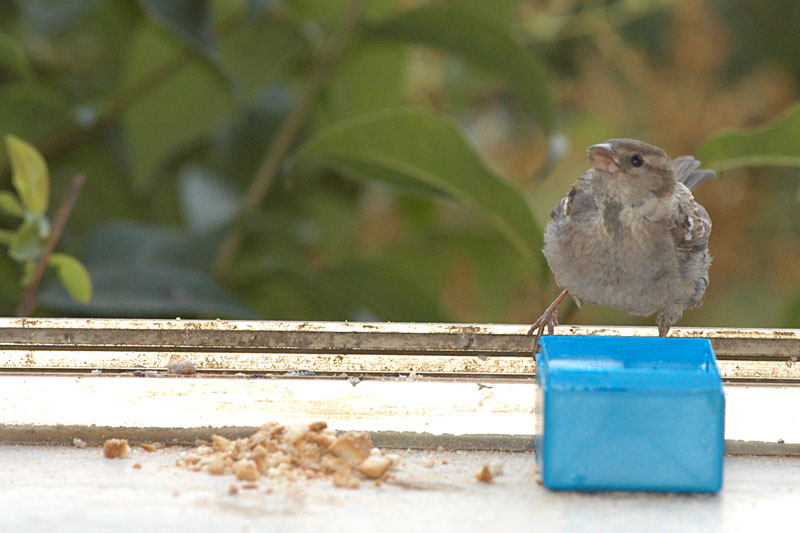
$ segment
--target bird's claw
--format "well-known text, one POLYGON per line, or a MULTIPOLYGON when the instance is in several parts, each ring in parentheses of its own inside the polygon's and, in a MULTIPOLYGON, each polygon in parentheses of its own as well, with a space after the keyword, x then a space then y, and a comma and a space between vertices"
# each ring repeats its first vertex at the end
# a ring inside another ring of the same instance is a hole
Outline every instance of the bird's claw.
POLYGON ((568 293, 565 288, 558 296, 546 309, 542 315, 535 321, 528 331, 528 335, 535 335, 533 355, 539 352, 539 341, 544 332, 544 328, 547 327, 549 335, 553 335, 555 327, 558 323, 557 315, 558 307, 561 303, 568 293))
POLYGON ((554 327, 558 325, 557 312, 557 307, 555 308, 550 307, 533 323, 528 332, 528 335, 535 335, 534 340, 533 353, 534 355, 539 352, 539 340, 543 335, 546 327, 549 335, 554 335, 554 327))

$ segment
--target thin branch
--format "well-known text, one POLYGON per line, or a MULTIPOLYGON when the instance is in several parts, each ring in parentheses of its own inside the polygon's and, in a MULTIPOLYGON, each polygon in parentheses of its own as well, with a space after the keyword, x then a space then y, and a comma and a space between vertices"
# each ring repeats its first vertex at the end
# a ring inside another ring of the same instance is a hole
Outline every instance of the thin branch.
MULTIPOLYGON (((340 20, 315 68, 311 73, 310 78, 300 99, 285 120, 265 155, 245 195, 241 214, 246 214, 255 210, 261 205, 294 143, 298 134, 311 112, 321 92, 328 80, 333 67, 339 60, 353 32, 366 4, 365 0, 353 0, 347 7, 340 20)), ((219 248, 214 264, 216 272, 220 275, 227 274, 232 262, 242 243, 243 236, 240 226, 234 226, 219 248)))
POLYGON ((37 264, 31 279, 25 288, 17 312, 17 317, 28 317, 35 307, 35 296, 47 268, 49 259, 56 247, 60 239, 78 195, 86 179, 85 175, 77 175, 73 178, 70 188, 61 203, 56 214, 46 247, 37 264))

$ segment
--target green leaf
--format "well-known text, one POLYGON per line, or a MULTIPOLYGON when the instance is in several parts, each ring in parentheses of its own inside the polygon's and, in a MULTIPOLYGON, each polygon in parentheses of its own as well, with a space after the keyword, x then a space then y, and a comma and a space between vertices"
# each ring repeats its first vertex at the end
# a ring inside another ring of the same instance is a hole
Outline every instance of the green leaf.
MULTIPOLYGON (((483 322, 505 322, 514 318, 509 315, 509 310, 515 308, 514 301, 520 301, 530 290, 532 281, 521 263, 506 260, 504 256, 503 243, 488 231, 458 228, 443 235, 444 246, 450 254, 456 254, 471 265, 469 270, 473 275, 476 306, 482 313, 473 319, 483 322)), ((464 316, 455 318, 462 321, 464 316)))
MULTIPOLYGON (((305 30, 329 32, 340 20, 343 12, 353 0, 282 0, 278 3, 273 0, 258 0, 262 2, 274 2, 279 5, 286 4, 295 19, 301 24, 312 27, 305 30)), ((388 14, 396 12, 398 0, 368 0, 364 9, 364 19, 384 17, 388 14)))
MULTIPOLYGON (((409 269, 389 256, 365 261, 352 258, 321 269, 302 264, 276 264, 262 260, 254 264, 236 265, 252 272, 248 275, 236 274, 242 291, 265 316, 279 316, 290 319, 377 321, 381 320, 445 322, 449 319, 439 300, 439 283, 431 283, 424 268, 409 269)), ((414 267, 424 266, 428 259, 416 252, 414 267)))
POLYGON ((554 109, 547 70, 542 62, 530 51, 511 37, 508 30, 491 18, 475 13, 463 5, 428 5, 407 10, 388 20, 365 27, 366 35, 375 39, 396 39, 440 47, 467 60, 478 64, 505 77, 520 98, 539 120, 546 131, 552 130, 554 125, 554 109))
POLYGON ((1 212, 7 215, 18 217, 23 217, 24 215, 23 209, 15 195, 9 191, 0 191, 0 212, 1 212))
POLYGON ((352 117, 386 108, 400 105, 402 92, 405 81, 406 51, 395 43, 366 43, 355 50, 339 64, 326 88, 324 96, 330 122, 352 117))
POLYGON ((5 139, 12 168, 12 182, 25 208, 32 213, 38 215, 43 214, 47 209, 49 194, 49 175, 47 165, 44 159, 34 146, 12 135, 7 135, 5 139))
POLYGON ((235 119, 226 121, 223 125, 215 130, 210 139, 209 164, 222 176, 242 190, 246 189, 280 128, 295 103, 293 87, 286 85, 268 86, 262 87, 258 100, 235 119))
POLYGON ((55 269, 58 276, 61 282, 74 300, 85 303, 91 300, 92 294, 92 286, 91 279, 87 270, 83 264, 75 258, 69 255, 61 253, 53 253, 48 259, 48 264, 55 269))
POLYGON ((5 229, 0 229, 0 244, 8 245, 12 242, 15 232, 11 230, 5 229))
MULTIPOLYGON (((228 92, 204 63, 194 60, 172 73, 159 84, 153 87, 128 108, 121 119, 129 145, 130 161, 134 185, 140 189, 149 189, 164 166, 178 156, 179 152, 209 133, 233 107, 228 92)), ((150 26, 144 26, 135 36, 130 48, 127 67, 123 76, 127 85, 137 83, 140 78, 149 75, 163 64, 166 58, 172 57, 179 52, 179 48, 162 34, 150 26)))
MULTIPOLYGON (((69 104, 58 93, 36 84, 24 82, 0 84, 0 135, 11 134, 36 142, 55 133, 65 127, 70 127, 74 125, 69 104)), ((5 150, 0 150, 0 170, 8 163, 5 150)))
POLYGON ((83 250, 82 257, 85 263, 90 267, 101 265, 133 264, 135 266, 156 263, 166 263, 189 267, 210 268, 213 258, 213 253, 219 244, 218 239, 212 239, 205 235, 197 235, 165 225, 152 225, 127 222, 113 222, 100 227, 91 233, 83 250))
POLYGON ((233 83, 228 67, 224 63, 218 49, 207 0, 138 0, 139 4, 150 19, 158 25, 177 36, 181 41, 207 61, 227 83, 233 83))
POLYGON ((0 312, 5 316, 11 316, 14 312, 20 300, 23 288, 20 279, 19 265, 5 254, 0 254, 0 312))
POLYGON ((391 262, 350 260, 319 271, 305 273, 304 286, 310 291, 308 302, 319 311, 327 311, 327 315, 320 318, 366 321, 428 321, 437 322, 446 321, 447 317, 438 300, 438 287, 428 288, 412 273, 404 272, 391 262))
POLYGON ((19 42, 4 32, 0 31, 0 71, 6 70, 12 73, 19 79, 28 80, 31 78, 31 69, 23 48, 19 42))
POLYGON ((449 194, 436 184, 416 179, 410 179, 404 169, 398 170, 387 168, 384 161, 363 160, 351 159, 348 163, 348 177, 365 181, 373 181, 377 178, 381 182, 391 186, 399 192, 422 199, 429 200, 441 199, 449 194))
POLYGON ((114 263, 100 265, 86 264, 91 277, 94 295, 88 303, 78 303, 71 299, 60 284, 46 283, 38 295, 42 306, 59 311, 87 316, 138 317, 183 317, 252 319, 257 317, 227 291, 219 287, 210 274, 195 269, 158 262, 146 264, 126 264, 121 260, 114 263))
POLYGON ((42 254, 45 247, 45 240, 42 235, 43 225, 41 218, 34 218, 25 221, 13 234, 9 246, 9 256, 17 262, 36 261, 42 254))
POLYGON ((62 198, 66 195, 71 183, 71 177, 81 173, 89 177, 91 185, 82 188, 75 207, 71 212, 68 223, 69 233, 75 235, 84 235, 109 220, 128 219, 152 219, 154 213, 159 212, 154 202, 131 201, 130 178, 123 167, 124 163, 118 151, 110 149, 106 142, 83 142, 58 155, 57 164, 53 164, 53 178, 51 192, 51 199, 62 198))
POLYGON ((513 245, 529 264, 541 267, 541 234, 530 207, 520 190, 512 183, 498 176, 488 169, 466 141, 461 131, 453 122, 421 111, 402 109, 384 111, 341 122, 321 131, 297 150, 296 159, 298 165, 317 164, 356 178, 383 181, 396 185, 399 181, 412 188, 417 184, 427 189, 437 189, 488 215, 496 227, 513 245))
POLYGON ((450 3, 454 8, 467 9, 477 15, 495 20, 505 28, 509 27, 520 7, 520 0, 492 0, 490 3, 485 0, 451 0, 450 3))
POLYGON ((306 43, 299 28, 272 18, 260 16, 254 20, 249 20, 221 38, 220 49, 233 74, 241 85, 248 103, 259 97, 263 98, 266 86, 280 76, 285 76, 290 69, 289 65, 305 51, 306 43))
POLYGON ((320 273, 319 278, 329 291, 354 307, 351 313, 353 320, 374 320, 439 322, 447 321, 447 313, 441 308, 439 285, 426 283, 425 279, 419 279, 421 271, 407 272, 394 261, 379 258, 375 261, 365 261, 351 260, 337 265, 333 265, 320 273))
POLYGON ((202 317, 257 318, 254 314, 243 305, 228 291, 220 287, 207 270, 203 270, 211 261, 218 242, 205 235, 199 236, 167 227, 127 223, 112 223, 98 229, 89 236, 82 257, 91 278, 93 295, 89 303, 79 303, 73 300, 60 283, 44 283, 39 294, 41 304, 51 310, 87 316, 202 317))
POLYGON ((163 25, 176 34, 187 44, 206 53, 212 52, 215 48, 215 41, 208 8, 208 2, 204 0, 138 0, 138 2, 148 16, 157 23, 163 25))
POLYGON ((798 296, 793 299, 786 310, 781 327, 790 328, 796 328, 800 327, 800 296, 798 296))
POLYGON ((751 131, 733 130, 722 131, 713 135, 705 141, 698 151, 698 158, 707 166, 720 170, 759 166, 777 166, 800 167, 800 104, 795 104, 782 116, 760 129, 751 131))

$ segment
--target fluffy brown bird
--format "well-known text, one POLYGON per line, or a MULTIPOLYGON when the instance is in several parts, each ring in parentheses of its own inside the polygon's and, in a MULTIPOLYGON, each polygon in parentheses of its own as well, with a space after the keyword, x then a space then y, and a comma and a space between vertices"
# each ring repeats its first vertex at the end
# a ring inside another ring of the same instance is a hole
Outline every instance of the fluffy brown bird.
POLYGON ((619 308, 635 315, 646 316, 655 314, 660 337, 666 336, 671 326, 680 319, 685 309, 699 306, 709 281, 708 272, 711 261, 708 245, 712 224, 707 211, 694 200, 691 189, 716 175, 710 170, 698 170, 699 162, 688 155, 671 160, 662 149, 637 140, 613 139, 589 147, 588 154, 592 166, 572 187, 568 193, 551 212, 551 219, 545 230, 543 251, 557 284, 565 289, 531 327, 529 333, 536 334, 536 348, 546 326, 551 336, 557 323, 557 307, 569 292, 579 305, 582 300, 619 308))

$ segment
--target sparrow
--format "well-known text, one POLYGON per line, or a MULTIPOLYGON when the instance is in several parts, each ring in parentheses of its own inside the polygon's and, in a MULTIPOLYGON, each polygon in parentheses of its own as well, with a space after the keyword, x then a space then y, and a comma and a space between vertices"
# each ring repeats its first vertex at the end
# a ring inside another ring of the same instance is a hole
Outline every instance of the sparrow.
POLYGON ((708 271, 711 261, 708 245, 712 224, 707 211, 695 201, 691 190, 715 176, 714 170, 697 169, 701 163, 689 155, 672 159, 660 148, 633 139, 612 139, 588 148, 591 168, 576 181, 567 194, 553 209, 545 230, 543 252, 557 284, 564 290, 531 327, 528 334, 535 334, 535 353, 545 328, 551 336, 557 323, 557 308, 569 293, 579 306, 583 300, 606 306, 612 306, 640 316, 656 315, 659 336, 664 337, 686 309, 699 306, 709 281, 708 271))

